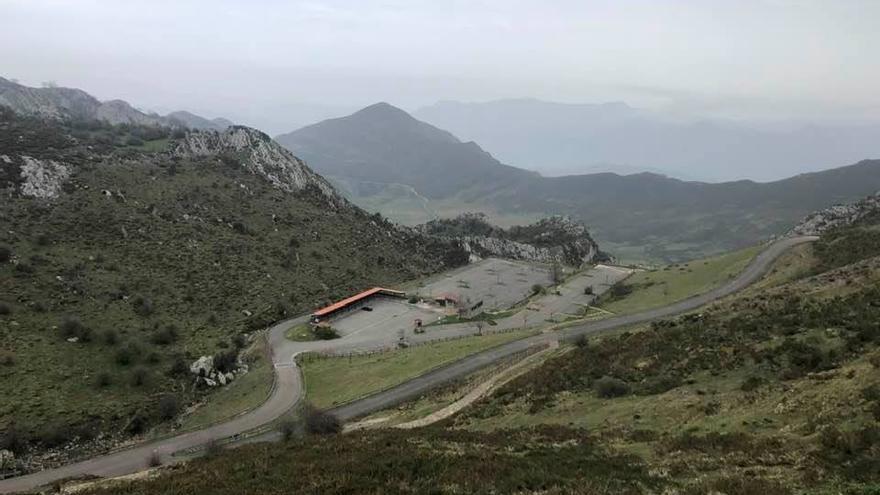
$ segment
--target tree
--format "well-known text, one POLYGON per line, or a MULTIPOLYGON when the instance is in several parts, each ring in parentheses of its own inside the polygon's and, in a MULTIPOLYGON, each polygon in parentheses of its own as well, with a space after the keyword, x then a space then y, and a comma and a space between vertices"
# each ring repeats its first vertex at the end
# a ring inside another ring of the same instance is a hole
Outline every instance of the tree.
POLYGON ((325 411, 319 409, 307 403, 304 414, 306 431, 311 434, 316 435, 326 435, 341 433, 342 425, 337 417, 325 411))
POLYGON ((554 285, 560 284, 564 279, 564 273, 561 266, 558 262, 554 261, 551 266, 551 279, 554 285))

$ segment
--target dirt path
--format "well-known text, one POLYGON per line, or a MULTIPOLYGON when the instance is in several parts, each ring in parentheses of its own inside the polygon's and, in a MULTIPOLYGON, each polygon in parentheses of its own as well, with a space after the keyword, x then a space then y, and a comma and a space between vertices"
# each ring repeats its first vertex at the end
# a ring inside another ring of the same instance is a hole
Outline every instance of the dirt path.
POLYGON ((559 341, 551 341, 547 347, 526 357, 487 379, 461 398, 454 402, 422 418, 393 426, 397 428, 408 429, 426 426, 450 417, 481 398, 488 395, 497 388, 509 382, 526 371, 526 366, 542 358, 559 347, 559 341))

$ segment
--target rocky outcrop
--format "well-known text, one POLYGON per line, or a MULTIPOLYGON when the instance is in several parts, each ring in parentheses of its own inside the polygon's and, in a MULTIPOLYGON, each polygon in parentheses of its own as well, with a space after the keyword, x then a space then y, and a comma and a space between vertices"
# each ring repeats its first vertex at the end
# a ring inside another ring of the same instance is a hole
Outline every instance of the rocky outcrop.
POLYGON ((237 155, 245 169, 266 179, 278 188, 289 192, 300 191, 310 188, 315 188, 338 205, 347 203, 325 179, 314 172, 301 160, 275 142, 267 135, 255 129, 242 126, 234 126, 221 131, 191 131, 178 143, 173 152, 176 156, 203 156, 227 154, 237 155))
POLYGON ((880 190, 873 195, 855 203, 844 205, 838 204, 811 214, 789 232, 789 235, 820 235, 825 232, 832 229, 851 225, 871 214, 880 214, 880 190))
POLYGON ((208 387, 224 386, 230 384, 238 377, 247 373, 249 369, 247 365, 239 361, 235 362, 235 369, 225 372, 223 372, 215 368, 213 356, 202 356, 190 365, 190 371, 195 377, 196 384, 202 384, 208 387))
POLYGON ((454 219, 433 221, 416 228, 423 234, 455 242, 465 251, 472 262, 483 258, 492 257, 547 263, 555 262, 573 266, 609 259, 607 255, 601 252, 585 226, 566 217, 549 217, 530 225, 513 227, 506 230, 489 224, 481 214, 466 214, 454 219))
MULTIPOLYGON (((22 163, 20 170, 21 181, 20 191, 22 195, 43 199, 51 199, 57 197, 61 190, 63 184, 71 175, 71 166, 51 160, 41 160, 27 156, 21 156, 22 163)), ((4 160, 4 166, 11 166, 12 160, 4 160)))

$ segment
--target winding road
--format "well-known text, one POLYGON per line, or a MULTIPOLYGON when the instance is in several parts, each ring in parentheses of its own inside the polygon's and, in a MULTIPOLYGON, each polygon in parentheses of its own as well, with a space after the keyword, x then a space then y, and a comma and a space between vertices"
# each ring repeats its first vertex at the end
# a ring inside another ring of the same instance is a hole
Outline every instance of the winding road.
MULTIPOLYGON (((0 494, 30 490, 62 479, 87 475, 111 477, 133 473, 148 468, 147 460, 155 452, 166 463, 174 462, 173 453, 202 446, 212 441, 224 439, 265 426, 292 409, 303 395, 303 386, 300 374, 294 363, 295 354, 309 350, 326 350, 331 344, 324 342, 295 343, 285 338, 284 334, 291 326, 304 323, 306 316, 276 324, 270 329, 268 337, 275 369, 275 386, 271 395, 261 406, 232 420, 203 429, 155 441, 57 468, 0 481, 0 494)), ((575 326, 556 332, 541 334, 504 344, 472 355, 412 379, 397 386, 340 406, 331 411, 344 422, 406 401, 450 380, 464 376, 532 346, 556 341, 567 342, 583 335, 646 322, 687 312, 746 288, 764 275, 778 257, 794 246, 817 240, 817 237, 804 236, 780 239, 770 244, 735 278, 721 287, 670 305, 633 314, 619 316, 575 326)), ((335 346, 334 350, 356 349, 358 344, 358 339, 346 339, 345 347, 335 346)))

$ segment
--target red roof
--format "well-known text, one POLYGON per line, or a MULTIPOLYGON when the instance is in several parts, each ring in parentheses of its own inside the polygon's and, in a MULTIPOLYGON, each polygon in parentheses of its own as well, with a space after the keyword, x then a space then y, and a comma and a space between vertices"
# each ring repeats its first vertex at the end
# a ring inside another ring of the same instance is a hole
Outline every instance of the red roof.
POLYGON ((404 292, 379 287, 375 287, 337 302, 316 311, 311 315, 317 317, 324 316, 346 307, 354 303, 381 292, 389 292, 395 295, 402 295, 404 292))

